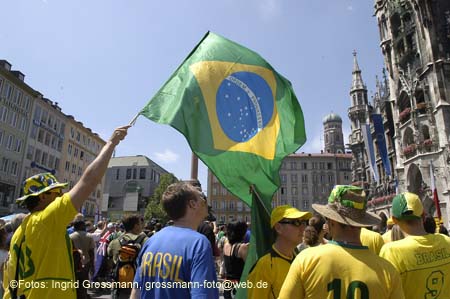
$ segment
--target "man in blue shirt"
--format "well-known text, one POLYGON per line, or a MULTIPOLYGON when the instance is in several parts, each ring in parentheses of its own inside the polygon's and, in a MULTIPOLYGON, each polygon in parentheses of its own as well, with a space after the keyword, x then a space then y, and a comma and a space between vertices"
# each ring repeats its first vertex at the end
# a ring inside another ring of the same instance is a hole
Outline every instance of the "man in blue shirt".
POLYGON ((131 293, 131 299, 172 298, 219 299, 216 275, 210 242, 205 236, 197 232, 197 228, 208 214, 208 209, 206 199, 200 191, 188 183, 174 183, 167 188, 162 197, 162 205, 169 217, 174 222, 172 226, 166 227, 156 234, 145 243, 138 259, 138 268, 136 272, 135 281, 136 288, 131 293))

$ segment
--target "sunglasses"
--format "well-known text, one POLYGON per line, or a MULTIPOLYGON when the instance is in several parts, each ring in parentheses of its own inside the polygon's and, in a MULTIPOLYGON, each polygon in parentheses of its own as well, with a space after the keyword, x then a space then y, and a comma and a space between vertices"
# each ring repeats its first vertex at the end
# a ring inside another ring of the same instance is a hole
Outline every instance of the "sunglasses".
POLYGON ((62 195, 62 191, 58 189, 52 189, 50 190, 45 192, 45 194, 51 195, 49 194, 55 194, 59 196, 60 195, 62 195))
POLYGON ((306 220, 300 220, 297 219, 293 220, 286 220, 280 221, 277 223, 286 224, 290 224, 294 226, 299 227, 303 225, 307 226, 308 225, 308 221, 306 220))

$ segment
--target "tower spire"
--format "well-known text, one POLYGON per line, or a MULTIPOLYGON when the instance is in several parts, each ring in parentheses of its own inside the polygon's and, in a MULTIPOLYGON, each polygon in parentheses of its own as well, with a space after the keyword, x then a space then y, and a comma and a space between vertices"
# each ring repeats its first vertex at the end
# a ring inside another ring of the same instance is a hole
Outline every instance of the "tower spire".
POLYGON ((354 49, 353 53, 354 59, 353 68, 352 75, 353 73, 353 78, 351 91, 358 90, 362 90, 366 89, 366 88, 362 79, 361 72, 361 71, 358 64, 357 57, 357 53, 354 49))

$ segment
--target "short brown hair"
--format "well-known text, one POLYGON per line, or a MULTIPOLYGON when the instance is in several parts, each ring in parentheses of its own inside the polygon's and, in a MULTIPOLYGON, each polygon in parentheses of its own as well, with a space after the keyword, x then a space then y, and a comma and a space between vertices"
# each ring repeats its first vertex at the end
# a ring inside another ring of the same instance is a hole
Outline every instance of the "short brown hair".
POLYGON ((165 191, 162 196, 162 206, 164 210, 167 214, 171 220, 176 220, 183 217, 186 213, 187 207, 189 201, 196 198, 195 195, 199 193, 198 189, 190 184, 183 182, 180 182, 169 185, 165 191))
POLYGON ((139 224, 143 218, 141 215, 137 214, 129 214, 124 216, 123 215, 122 221, 125 231, 128 232, 132 231, 136 224, 139 224))

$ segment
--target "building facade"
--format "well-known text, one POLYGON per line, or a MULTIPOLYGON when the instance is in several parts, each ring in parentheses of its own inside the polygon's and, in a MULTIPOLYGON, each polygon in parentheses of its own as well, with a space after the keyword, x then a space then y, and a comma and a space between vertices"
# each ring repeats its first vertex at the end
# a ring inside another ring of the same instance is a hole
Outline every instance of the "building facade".
POLYGON ((23 176, 22 171, 27 139, 27 134, 30 124, 33 102, 36 98, 40 98, 41 94, 33 89, 24 82, 24 74, 18 71, 11 70, 11 64, 5 60, 0 60, 0 215, 10 214, 15 208, 14 201, 20 193, 20 187, 23 176))
MULTIPOLYGON (((388 90, 388 98, 381 103, 386 106, 385 125, 391 163, 394 169, 393 180, 398 188, 398 192, 407 191, 417 193, 422 199, 426 213, 436 216, 436 208, 433 202, 430 187, 432 174, 435 179, 444 224, 449 225, 450 203, 450 184, 448 180, 450 163, 450 4, 448 0, 425 1, 396 0, 375 0, 375 15, 378 21, 382 52, 384 56, 387 75, 385 90, 388 90), (430 164, 434 170, 430 173, 430 164), (390 110, 391 116, 386 112, 390 110)), ((378 184, 370 183, 371 177, 368 173, 367 158, 358 157, 360 151, 355 151, 355 171, 354 181, 370 182, 367 188, 372 194, 373 209, 380 215, 389 216, 390 201, 392 197, 392 184, 382 187, 378 184), (377 188, 389 193, 383 197, 377 196, 376 192, 377 188)), ((372 113, 370 104, 366 109, 359 109, 353 102, 348 114, 352 122, 352 137, 358 136, 358 128, 352 121, 359 121, 365 117, 358 118, 356 110, 364 110, 368 115, 372 113)), ((353 149, 357 147, 359 138, 355 138, 353 149)))
MULTIPOLYGON (((0 60, 0 215, 6 215, 19 209, 14 200, 22 194, 21 186, 24 179, 35 174, 43 172, 52 172, 60 181, 69 182, 69 188, 74 186, 87 166, 98 154, 105 143, 98 135, 69 115, 64 114, 58 104, 46 98, 41 94, 30 87, 24 82, 24 76, 20 71, 11 71, 11 64, 4 60, 0 60)), ((94 218, 97 209, 101 204, 103 186, 101 183, 88 199, 80 212, 84 213, 87 218, 94 218)))
POLYGON ((153 195, 154 191, 159 184, 161 175, 169 173, 166 170, 147 157, 142 155, 135 156, 115 157, 110 160, 106 174, 103 195, 102 213, 104 217, 110 218, 112 220, 119 220, 124 214, 131 213, 139 213, 143 215, 145 211, 147 200, 153 195))
MULTIPOLYGON (((100 152, 106 142, 90 129, 84 126, 82 122, 78 121, 71 115, 66 115, 66 119, 64 135, 64 142, 62 147, 61 160, 59 164, 59 179, 69 183, 68 189, 72 188, 79 180, 84 171, 100 152)), ((101 215, 101 211, 104 186, 104 178, 97 186, 94 192, 91 193, 83 205, 80 212, 84 214, 89 219, 94 219, 101 215)))
MULTIPOLYGON (((312 211, 312 203, 326 203, 331 190, 336 184, 350 184, 352 181, 351 168, 352 154, 345 153, 342 126, 342 119, 337 115, 332 113, 323 119, 325 147, 320 153, 309 154, 307 153, 301 153, 288 155, 283 161, 280 171, 280 177, 281 183, 280 187, 274 195, 272 203, 272 207, 288 204, 304 211, 312 211)), ((235 196, 231 194, 224 188, 213 174, 208 169, 208 198, 211 203, 212 209, 219 223, 227 223, 234 220, 250 221, 251 217, 250 208, 235 196)))

